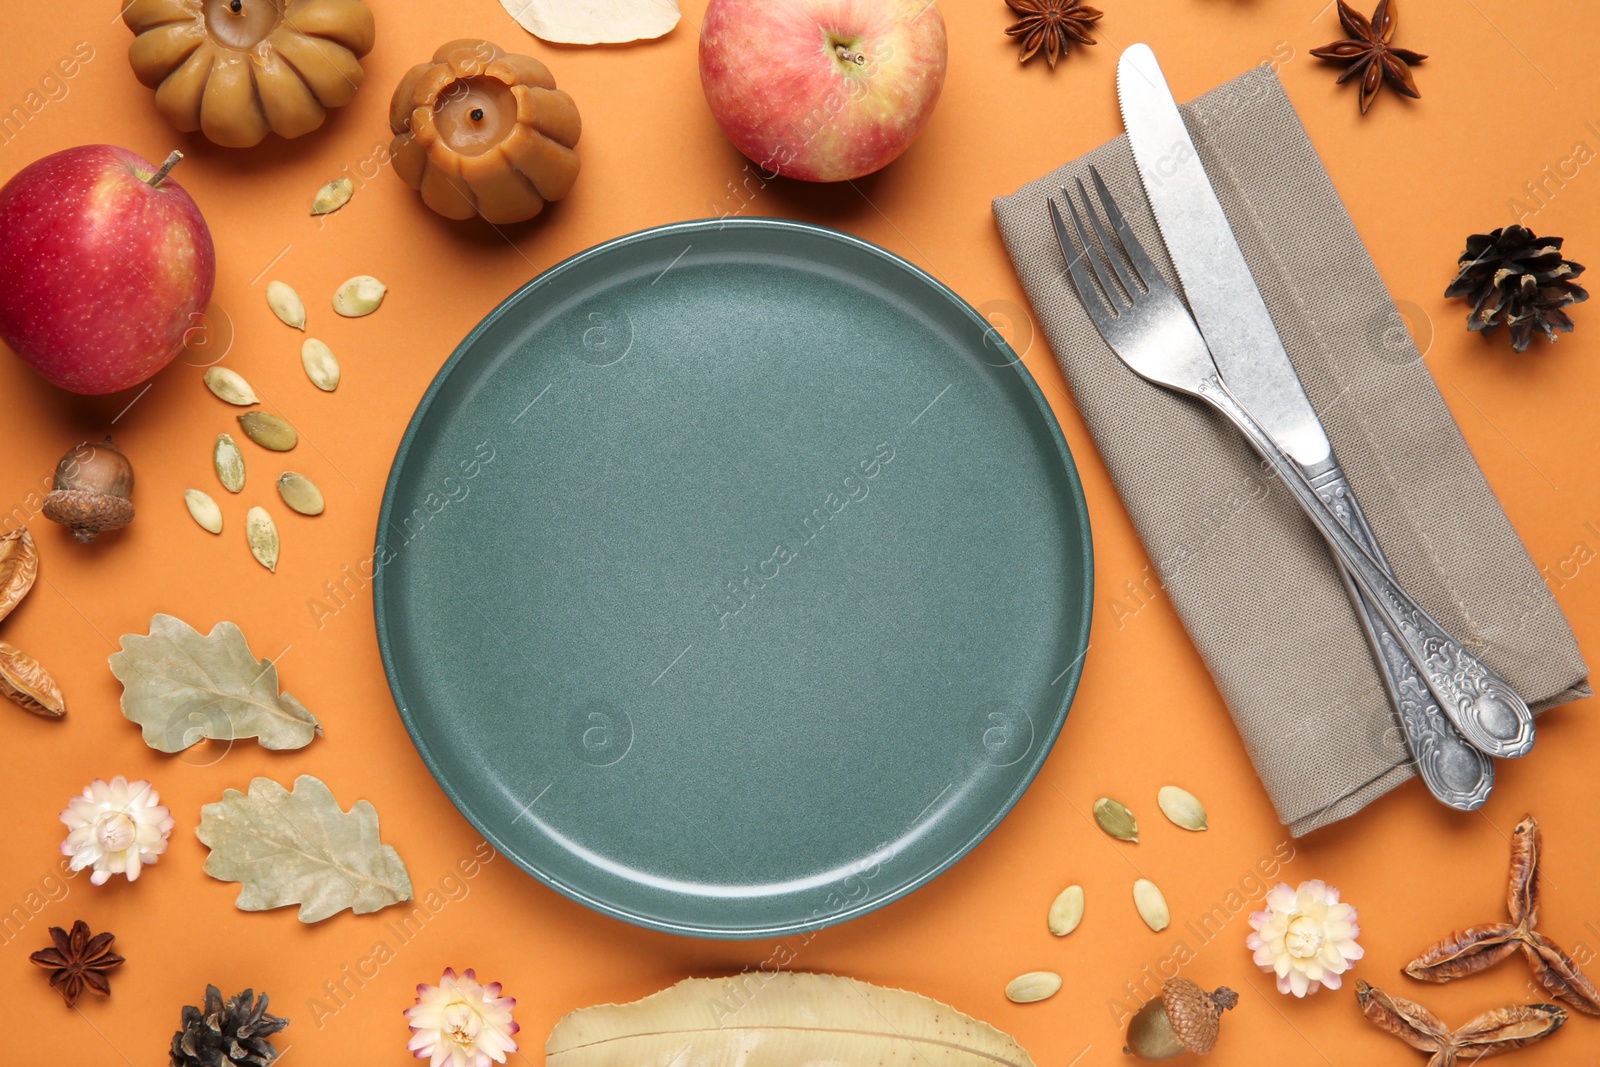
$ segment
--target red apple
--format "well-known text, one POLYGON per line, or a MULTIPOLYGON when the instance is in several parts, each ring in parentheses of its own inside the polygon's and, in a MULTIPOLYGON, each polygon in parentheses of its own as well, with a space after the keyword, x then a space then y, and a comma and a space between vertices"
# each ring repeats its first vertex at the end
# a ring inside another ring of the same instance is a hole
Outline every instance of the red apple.
POLYGON ((215 253, 209 231, 194 200, 165 173, 133 152, 109 145, 85 145, 44 157, 18 172, 0 191, 0 339, 48 381, 78 394, 107 394, 144 382, 172 360, 209 301, 215 276, 215 253))
POLYGON ((944 22, 933 0, 711 0, 702 24, 699 53, 702 86, 715 119, 736 147, 765 171, 810 181, 841 181, 875 172, 899 156, 920 132, 937 102, 945 75, 947 46, 944 22))

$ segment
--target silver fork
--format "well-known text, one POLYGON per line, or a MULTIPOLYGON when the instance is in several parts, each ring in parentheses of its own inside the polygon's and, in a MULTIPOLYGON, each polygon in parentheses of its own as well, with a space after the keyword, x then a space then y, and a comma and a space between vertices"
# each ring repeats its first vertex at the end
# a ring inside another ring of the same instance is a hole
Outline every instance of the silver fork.
POLYGON ((1273 469, 1399 641, 1403 653, 1457 731, 1480 753, 1508 758, 1523 755, 1531 748, 1534 735, 1531 712, 1513 688, 1445 631, 1345 529, 1288 456, 1277 447, 1227 389, 1186 306, 1158 272, 1134 236, 1098 173, 1090 168, 1097 195, 1139 282, 1127 271, 1080 181, 1076 183, 1083 208, 1121 286, 1120 292, 1088 236, 1072 195, 1062 188, 1082 252, 1078 253, 1055 201, 1049 203, 1050 214, 1072 280, 1085 309, 1108 345, 1135 373, 1156 384, 1197 397, 1229 419, 1273 469), (1105 295, 1103 299, 1084 266, 1085 260, 1105 295))

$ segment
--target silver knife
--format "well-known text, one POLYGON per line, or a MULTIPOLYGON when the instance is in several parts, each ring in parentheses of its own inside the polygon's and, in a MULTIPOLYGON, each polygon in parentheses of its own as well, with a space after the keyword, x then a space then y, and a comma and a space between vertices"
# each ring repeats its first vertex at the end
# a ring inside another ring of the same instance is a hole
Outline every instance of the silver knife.
MULTIPOLYGON (((1310 484, 1378 564, 1388 569, 1284 348, 1152 52, 1139 43, 1124 51, 1118 66, 1118 95, 1141 180, 1191 309, 1228 387, 1280 448, 1292 457, 1310 484)), ((1505 756, 1524 755, 1534 740, 1531 716, 1521 698, 1476 700, 1415 669, 1394 635, 1342 569, 1422 779, 1439 800, 1465 811, 1481 806, 1493 784, 1494 768, 1484 752, 1505 756)))

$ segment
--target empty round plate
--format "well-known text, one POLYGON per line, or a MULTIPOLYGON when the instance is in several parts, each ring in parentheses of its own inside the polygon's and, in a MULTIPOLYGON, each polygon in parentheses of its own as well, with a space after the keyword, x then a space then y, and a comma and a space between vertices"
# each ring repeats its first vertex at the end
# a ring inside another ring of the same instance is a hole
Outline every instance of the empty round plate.
POLYGON ((381 511, 374 596, 380 648, 398 709, 422 758, 453 803, 501 852, 555 890, 602 912, 648 927, 704 937, 760 937, 816 928, 864 913, 923 885, 981 841, 1020 797, 1062 726, 1087 646, 1092 591, 1090 537, 1082 490, 1058 426, 1025 368, 987 322, 949 290, 891 253, 836 231, 787 221, 756 219, 675 224, 617 239, 564 261, 521 288, 472 331, 432 382, 400 444, 381 511))

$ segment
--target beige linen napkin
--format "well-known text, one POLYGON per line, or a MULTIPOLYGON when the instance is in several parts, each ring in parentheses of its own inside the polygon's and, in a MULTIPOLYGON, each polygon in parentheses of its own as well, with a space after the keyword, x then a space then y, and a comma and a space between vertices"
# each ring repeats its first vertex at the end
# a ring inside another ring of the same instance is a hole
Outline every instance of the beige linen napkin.
MULTIPOLYGON (((1131 598, 1115 575, 1102 576, 1101 598, 1123 598, 1129 611, 1164 588, 1216 681, 1280 819, 1297 836, 1351 815, 1415 773, 1353 609, 1322 540, 1235 430, 1202 406, 1137 379, 1104 344, 1072 292, 1044 200, 1096 165, 1145 248, 1171 282, 1176 279, 1156 229, 1125 137, 1119 137, 993 204, 1002 238, 1094 439, 1160 577, 1131 598)), ((1290 356, 1398 579, 1425 608, 1504 676, 1537 711, 1587 694, 1586 669, 1568 625, 1472 457, 1275 75, 1261 66, 1181 107, 1190 132, 1290 356)), ((1127 616, 1101 610, 1097 627, 1117 627, 1127 616)))

